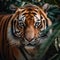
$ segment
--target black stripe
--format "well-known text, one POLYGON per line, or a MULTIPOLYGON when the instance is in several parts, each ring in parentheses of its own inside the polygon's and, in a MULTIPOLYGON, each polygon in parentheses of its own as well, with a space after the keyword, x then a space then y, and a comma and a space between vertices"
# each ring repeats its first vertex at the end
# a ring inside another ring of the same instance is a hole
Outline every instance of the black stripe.
POLYGON ((4 52, 5 48, 4 50, 5 38, 5 33, 4 35, 5 30, 7 27, 9 21, 11 17, 11 16, 7 18, 7 21, 6 19, 3 25, 2 32, 2 49, 3 53, 2 51, 3 55, 3 60, 5 60, 7 56, 5 54, 5 50, 4 52), (8 18, 9 18, 9 19, 8 20, 8 18))
POLYGON ((28 60, 28 59, 24 51, 24 46, 23 49, 21 45, 19 48, 21 52, 25 58, 27 60, 28 60))
POLYGON ((24 11, 26 10, 22 10, 22 14, 24 11))
POLYGON ((11 23, 11 32, 14 37, 16 38, 18 37, 14 34, 13 29, 14 31, 13 27, 14 23, 15 23, 17 22, 12 20, 11 23))
POLYGON ((13 53, 13 51, 11 52, 12 54, 12 58, 13 56, 14 60, 16 60, 16 58, 13 53))
POLYGON ((37 9, 36 11, 35 9, 34 11, 38 13, 37 9))

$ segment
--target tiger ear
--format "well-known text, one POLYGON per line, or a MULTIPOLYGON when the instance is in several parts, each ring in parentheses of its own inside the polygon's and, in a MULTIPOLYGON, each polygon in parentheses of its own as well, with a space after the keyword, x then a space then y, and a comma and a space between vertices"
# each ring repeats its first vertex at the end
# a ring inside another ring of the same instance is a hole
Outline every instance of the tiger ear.
POLYGON ((47 3, 46 3, 41 7, 43 8, 46 13, 50 7, 51 6, 47 3))
POLYGON ((18 8, 14 14, 12 16, 11 20, 15 19, 24 9, 22 8, 18 8))

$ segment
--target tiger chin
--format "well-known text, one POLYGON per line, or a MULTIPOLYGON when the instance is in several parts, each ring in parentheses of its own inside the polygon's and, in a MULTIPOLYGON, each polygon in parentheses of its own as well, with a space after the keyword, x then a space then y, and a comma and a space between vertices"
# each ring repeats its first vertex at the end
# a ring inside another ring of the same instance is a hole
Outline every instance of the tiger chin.
MULTIPOLYGON (((17 10, 14 14, 6 16, 1 20, 1 24, 0 26, 2 26, 1 29, 1 33, 0 31, 1 35, 1 39, 0 37, 1 41, 0 48, 1 57, 4 57, 1 59, 6 60, 35 60, 35 56, 38 51, 40 43, 41 37, 41 31, 46 29, 46 25, 48 24, 48 26, 51 26, 52 23, 43 10, 44 9, 42 9, 39 7, 35 5, 31 4, 28 4, 24 6, 17 9, 17 10), (2 21, 3 19, 5 21, 3 22, 2 21), (3 24, 3 27, 2 25, 3 24)), ((49 32, 51 33, 51 29, 49 32)))

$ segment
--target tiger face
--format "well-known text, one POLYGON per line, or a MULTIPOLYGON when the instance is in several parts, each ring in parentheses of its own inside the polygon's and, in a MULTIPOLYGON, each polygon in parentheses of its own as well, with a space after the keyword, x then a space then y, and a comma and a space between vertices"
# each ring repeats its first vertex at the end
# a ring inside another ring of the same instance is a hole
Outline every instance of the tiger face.
POLYGON ((26 45, 33 45, 37 44, 40 40, 38 40, 39 32, 40 32, 40 28, 42 28, 41 22, 42 23, 40 16, 40 11, 39 13, 38 9, 34 8, 30 6, 28 7, 26 8, 28 9, 24 8, 26 10, 23 11, 22 9, 23 13, 22 11, 20 15, 19 13, 18 27, 19 28, 23 29, 22 30, 22 32, 20 36, 23 38, 25 46, 26 45), (23 35, 22 36, 22 34, 23 34, 23 35))
MULTIPOLYGON (((12 44, 19 45, 21 44, 25 46, 34 46, 34 47, 40 44, 40 34, 42 29, 43 31, 46 27, 46 21, 43 17, 43 15, 42 15, 40 10, 39 7, 38 7, 34 5, 27 5, 23 7, 22 7, 19 9, 17 11, 14 17, 9 24, 10 24, 11 24, 12 28, 10 28, 12 29, 8 28, 8 35, 7 35, 9 40, 10 40, 11 45, 12 44), (10 39, 10 37, 11 37, 11 38, 10 39)), ((44 17, 45 17, 45 16, 44 15, 44 17)), ((10 26, 11 25, 9 25, 9 26, 10 26)))

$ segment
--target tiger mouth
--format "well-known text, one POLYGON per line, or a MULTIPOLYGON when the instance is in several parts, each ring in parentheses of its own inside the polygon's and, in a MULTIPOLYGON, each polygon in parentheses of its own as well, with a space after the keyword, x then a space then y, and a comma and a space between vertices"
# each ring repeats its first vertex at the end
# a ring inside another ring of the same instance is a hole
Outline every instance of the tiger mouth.
POLYGON ((22 42, 26 45, 24 46, 37 46, 45 42, 50 35, 49 33, 43 34, 40 32, 38 37, 34 39, 30 42, 28 41, 24 38, 24 41, 26 42, 22 42), (48 35, 49 35, 49 36, 48 37, 48 35))
POLYGON ((25 46, 36 46, 40 44, 40 38, 34 39, 31 41, 30 42, 28 41, 24 38, 24 43, 22 40, 22 44, 25 46))
POLYGON ((30 42, 28 42, 24 37, 24 41, 23 44, 26 46, 37 46, 45 42, 49 36, 48 37, 49 33, 45 34, 40 34, 37 39, 34 39, 30 42))

